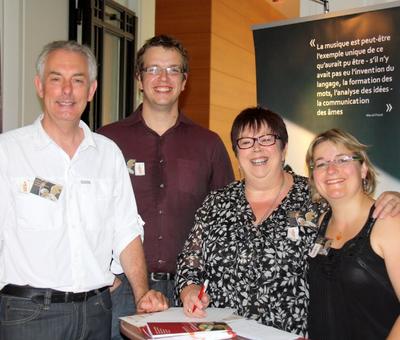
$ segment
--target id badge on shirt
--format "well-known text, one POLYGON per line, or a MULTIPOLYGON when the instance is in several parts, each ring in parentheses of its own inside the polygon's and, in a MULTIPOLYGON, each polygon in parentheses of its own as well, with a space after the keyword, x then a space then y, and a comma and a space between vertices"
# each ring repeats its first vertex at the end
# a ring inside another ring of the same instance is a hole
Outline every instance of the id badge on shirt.
POLYGON ((292 227, 289 227, 287 231, 287 238, 294 242, 297 242, 295 241, 299 240, 299 228, 296 226, 292 227))
POLYGON ((134 159, 129 159, 126 164, 127 164, 127 168, 129 173, 136 176, 145 176, 145 163, 143 162, 138 162, 134 159))
POLYGON ((40 197, 51 200, 52 201, 58 201, 60 195, 63 188, 61 185, 50 182, 38 177, 37 176, 34 180, 34 181, 30 190, 30 193, 37 195, 40 197))
POLYGON ((327 256, 331 247, 332 241, 332 240, 327 238, 323 236, 318 236, 315 243, 313 247, 309 252, 309 256, 313 258, 317 256, 318 255, 327 256))

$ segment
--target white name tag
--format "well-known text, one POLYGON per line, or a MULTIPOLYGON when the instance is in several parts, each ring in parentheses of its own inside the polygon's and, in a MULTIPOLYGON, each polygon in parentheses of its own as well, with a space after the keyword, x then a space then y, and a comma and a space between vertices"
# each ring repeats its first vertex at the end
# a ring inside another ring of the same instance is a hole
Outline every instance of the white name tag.
POLYGON ((145 166, 144 162, 135 162, 135 167, 133 168, 135 168, 134 172, 136 176, 144 176, 145 174, 145 166))
POLYGON ((289 227, 288 230, 287 234, 287 238, 291 240, 292 241, 297 241, 299 238, 299 231, 298 227, 289 227))

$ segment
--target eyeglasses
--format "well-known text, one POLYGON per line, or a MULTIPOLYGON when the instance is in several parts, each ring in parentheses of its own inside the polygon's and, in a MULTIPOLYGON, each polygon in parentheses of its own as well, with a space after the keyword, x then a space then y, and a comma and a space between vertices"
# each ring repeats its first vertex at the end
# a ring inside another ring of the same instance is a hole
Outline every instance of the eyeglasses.
POLYGON ((362 157, 361 157, 357 155, 341 155, 336 157, 332 160, 327 161, 325 160, 318 160, 312 163, 311 162, 310 168, 315 171, 316 170, 326 170, 330 164, 334 164, 339 167, 343 167, 349 164, 353 161, 362 161, 362 157))
POLYGON ((170 76, 176 76, 180 74, 184 73, 180 66, 173 66, 165 67, 165 68, 155 65, 153 66, 151 66, 142 68, 142 72, 144 72, 153 75, 160 75, 164 70, 170 76))
POLYGON ((270 146, 275 144, 277 139, 281 139, 280 136, 273 134, 267 134, 257 137, 244 137, 237 139, 236 143, 239 149, 248 149, 254 146, 255 142, 257 141, 259 145, 264 146, 270 146))

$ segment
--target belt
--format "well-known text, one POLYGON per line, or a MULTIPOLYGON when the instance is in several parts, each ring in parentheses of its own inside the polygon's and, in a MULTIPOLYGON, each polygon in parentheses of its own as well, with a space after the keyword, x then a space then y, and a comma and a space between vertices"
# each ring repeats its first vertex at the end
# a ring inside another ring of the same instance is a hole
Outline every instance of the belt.
POLYGON ((174 273, 160 272, 153 272, 149 273, 149 276, 152 281, 161 281, 170 280, 174 280, 175 275, 174 273))
POLYGON ((60 303, 81 302, 85 301, 90 298, 101 293, 110 287, 104 287, 86 292, 75 293, 71 292, 64 292, 56 290, 43 288, 36 288, 28 286, 20 286, 11 284, 7 284, 0 292, 1 294, 30 299, 34 301, 39 303, 43 303, 48 295, 50 303, 60 303))

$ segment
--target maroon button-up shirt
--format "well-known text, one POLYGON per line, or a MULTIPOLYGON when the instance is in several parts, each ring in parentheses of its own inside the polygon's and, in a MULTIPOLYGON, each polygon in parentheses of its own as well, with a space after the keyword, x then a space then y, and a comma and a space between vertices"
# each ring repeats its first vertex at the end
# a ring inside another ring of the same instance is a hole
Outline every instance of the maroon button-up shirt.
POLYGON ((144 248, 149 272, 168 272, 175 273, 177 255, 181 251, 188 234, 193 226, 195 213, 208 193, 212 190, 220 188, 234 180, 232 168, 229 157, 223 143, 217 134, 194 123, 180 113, 176 124, 161 136, 149 128, 142 119, 141 106, 132 115, 125 119, 101 128, 98 132, 114 140, 121 149, 126 160, 136 198, 139 213, 145 222, 144 229, 144 248))

